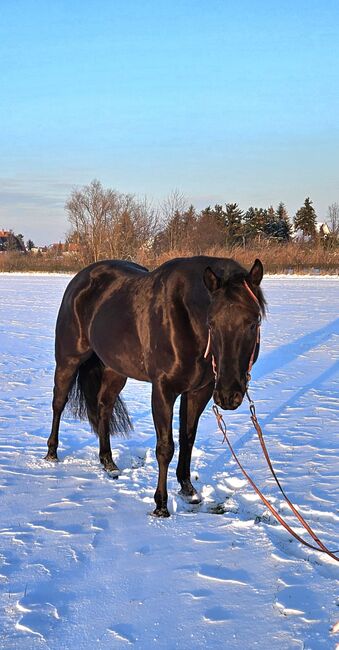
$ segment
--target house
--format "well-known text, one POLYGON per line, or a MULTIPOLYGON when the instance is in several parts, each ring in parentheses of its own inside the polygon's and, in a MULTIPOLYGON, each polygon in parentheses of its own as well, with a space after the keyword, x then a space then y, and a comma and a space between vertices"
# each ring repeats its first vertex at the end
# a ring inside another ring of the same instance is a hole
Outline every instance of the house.
POLYGON ((0 232, 0 253, 9 252, 9 251, 13 252, 13 251, 25 253, 26 251, 24 243, 21 237, 14 235, 13 231, 2 230, 0 232))
POLYGON ((324 223, 317 223, 316 225, 317 231, 320 236, 321 237, 326 239, 330 234, 330 229, 327 224, 326 222, 324 223))
POLYGON ((78 243, 70 242, 68 245, 68 252, 71 254, 77 254, 80 250, 80 246, 78 243))
POLYGON ((75 255, 80 251, 80 247, 79 244, 75 243, 67 243, 58 242, 60 243, 55 243, 50 246, 49 248, 54 254, 60 256, 58 255, 66 256, 75 255))
MULTIPOLYGON (((324 223, 316 222, 316 232, 318 236, 322 239, 327 239, 331 232, 329 226, 325 221, 324 223)), ((299 229, 293 232, 292 238, 296 243, 305 242, 310 242, 313 238, 309 235, 305 235, 301 229, 299 229)))

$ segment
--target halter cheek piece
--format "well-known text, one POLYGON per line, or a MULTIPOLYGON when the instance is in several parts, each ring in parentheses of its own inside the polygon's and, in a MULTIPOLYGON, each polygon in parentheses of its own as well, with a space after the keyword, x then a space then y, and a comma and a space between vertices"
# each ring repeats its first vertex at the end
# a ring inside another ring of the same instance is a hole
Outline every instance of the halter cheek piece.
MULTIPOLYGON (((247 383, 249 383, 251 376, 251 372, 255 358, 256 358, 258 350, 260 343, 260 333, 261 317, 259 314, 259 317, 256 329, 256 339, 254 347, 252 351, 246 376, 247 380, 247 383)), ((260 309, 260 304, 258 299, 253 292, 246 281, 244 279, 243 285, 252 298, 260 309)), ((211 350, 211 328, 209 328, 208 333, 208 340, 204 356, 205 360, 207 358, 211 350)), ((217 371, 215 358, 212 353, 212 366, 213 372, 216 378, 217 371)))
MULTIPOLYGON (((249 383, 251 379, 251 372, 253 365, 255 359, 259 350, 260 340, 260 335, 261 315, 259 314, 258 322, 256 328, 256 341, 250 358, 249 365, 247 372, 247 382, 249 383)), ((258 299, 245 280, 244 279, 243 284, 250 295, 256 303, 260 310, 260 304, 258 299)))

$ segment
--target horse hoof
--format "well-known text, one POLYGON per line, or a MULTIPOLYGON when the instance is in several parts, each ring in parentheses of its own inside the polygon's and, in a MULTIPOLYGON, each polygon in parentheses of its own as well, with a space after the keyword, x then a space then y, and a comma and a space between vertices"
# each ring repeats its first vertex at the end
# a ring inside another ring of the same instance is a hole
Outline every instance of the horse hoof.
POLYGON ((105 466, 104 469, 109 476, 110 478, 117 479, 121 473, 118 467, 112 464, 105 466))
POLYGON ((53 462, 58 462, 59 459, 58 458, 56 453, 54 452, 48 452, 44 458, 46 461, 53 462))
POLYGON ((185 479, 187 480, 180 481, 181 489, 179 490, 179 494, 187 503, 192 504, 199 504, 202 500, 200 495, 194 487, 189 479, 185 479))
POLYGON ((170 514, 167 508, 168 507, 160 507, 162 508, 157 508, 153 511, 152 516, 161 518, 165 518, 170 517, 170 514))
POLYGON ((192 493, 185 492, 185 491, 181 489, 178 494, 179 494, 182 499, 187 503, 193 505, 201 503, 202 500, 200 495, 195 491, 192 495, 192 493))

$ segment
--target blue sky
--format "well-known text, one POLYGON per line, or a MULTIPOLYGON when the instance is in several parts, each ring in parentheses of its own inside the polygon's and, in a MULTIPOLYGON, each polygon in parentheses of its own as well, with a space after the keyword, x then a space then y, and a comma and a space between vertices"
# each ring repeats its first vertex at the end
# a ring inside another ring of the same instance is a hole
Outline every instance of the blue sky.
POLYGON ((209 204, 237 201, 244 210, 250 205, 265 206, 284 200, 291 217, 309 194, 321 220, 325 217, 328 204, 339 200, 338 152, 339 148, 339 3, 335 1, 309 1, 133 0, 1 0, 0 31, 0 118, 1 122, 0 157, 0 227, 10 227, 41 244, 63 239, 68 224, 63 206, 73 187, 89 183, 94 178, 120 191, 146 195, 156 203, 174 189, 180 189, 199 209, 209 204))

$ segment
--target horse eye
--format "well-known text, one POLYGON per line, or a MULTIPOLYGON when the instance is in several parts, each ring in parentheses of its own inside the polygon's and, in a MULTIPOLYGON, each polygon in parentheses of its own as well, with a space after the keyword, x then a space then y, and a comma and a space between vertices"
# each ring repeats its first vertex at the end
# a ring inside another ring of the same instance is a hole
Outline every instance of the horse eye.
POLYGON ((257 325, 257 323, 252 323, 250 327, 251 331, 254 331, 256 329, 257 325))

